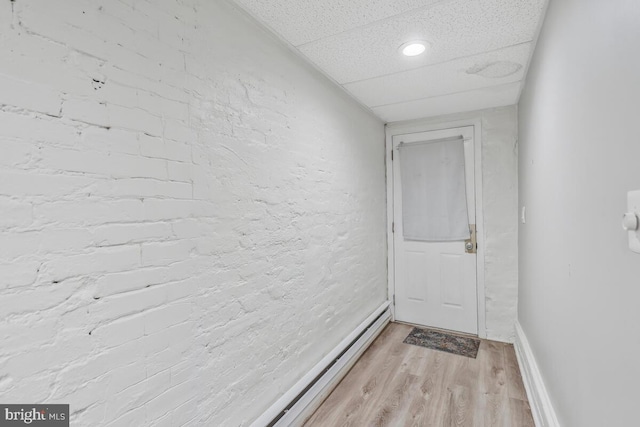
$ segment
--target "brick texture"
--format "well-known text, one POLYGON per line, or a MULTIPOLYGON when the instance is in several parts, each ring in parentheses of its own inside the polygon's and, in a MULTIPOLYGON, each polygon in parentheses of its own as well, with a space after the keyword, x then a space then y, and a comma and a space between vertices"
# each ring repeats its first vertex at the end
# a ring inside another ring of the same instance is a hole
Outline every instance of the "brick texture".
POLYGON ((268 35, 235 7, 221 0, 64 0, 0 1, 0 274, 0 393, 3 403, 70 403, 72 425, 111 426, 248 425, 386 298, 384 131, 381 123, 268 35))

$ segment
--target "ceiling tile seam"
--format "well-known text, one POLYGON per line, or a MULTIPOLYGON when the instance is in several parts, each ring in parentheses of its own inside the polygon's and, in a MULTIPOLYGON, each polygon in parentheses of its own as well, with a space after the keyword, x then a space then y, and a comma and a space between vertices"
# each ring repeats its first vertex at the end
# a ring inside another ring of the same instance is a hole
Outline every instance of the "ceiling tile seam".
POLYGON ((384 120, 380 117, 367 105, 363 102, 336 80, 317 64, 311 60, 281 35, 273 29, 267 24, 252 13, 232 0, 227 0, 227 4, 235 9, 262 30, 275 41, 285 48, 289 52, 297 58, 304 64, 314 70, 326 79, 346 96, 353 101, 374 118, 384 122, 384 120))
POLYGON ((371 105, 370 108, 376 108, 396 105, 398 104, 409 103, 422 100, 434 98, 445 97, 453 95, 462 94, 469 92, 472 92, 485 89, 490 89, 497 88, 501 86, 506 86, 512 84, 518 83, 522 83, 522 77, 520 79, 508 82, 498 83, 459 91, 449 92, 441 94, 423 97, 414 98, 406 99, 401 101, 383 104, 371 105))
POLYGON ((424 97, 405 101, 401 101, 392 103, 370 106, 371 109, 397 105, 419 101, 429 99, 445 97, 453 95, 462 94, 476 91, 481 90, 487 88, 499 88, 505 86, 522 83, 522 79, 507 83, 502 83, 497 85, 478 88, 461 91, 448 93, 440 95, 424 97))
MULTIPOLYGON (((301 48, 307 45, 333 37, 372 26, 384 21, 396 18, 401 16, 410 14, 421 10, 425 10, 441 5, 445 3, 452 3, 459 0, 439 0, 429 5, 417 7, 410 10, 393 15, 383 18, 355 27, 348 28, 348 29, 331 34, 306 42, 297 45, 291 44, 297 48, 301 48)), ((474 0, 466 0, 469 1, 476 1, 474 0)))
POLYGON ((457 57, 443 61, 438 62, 430 64, 419 66, 414 68, 410 68, 395 72, 383 74, 359 80, 354 80, 346 82, 339 84, 347 85, 376 79, 395 75, 410 71, 418 70, 444 64, 455 61, 469 58, 480 55, 485 54, 493 53, 501 50, 531 43, 533 39, 521 42, 515 44, 509 45, 486 51, 484 51, 464 56, 457 57))

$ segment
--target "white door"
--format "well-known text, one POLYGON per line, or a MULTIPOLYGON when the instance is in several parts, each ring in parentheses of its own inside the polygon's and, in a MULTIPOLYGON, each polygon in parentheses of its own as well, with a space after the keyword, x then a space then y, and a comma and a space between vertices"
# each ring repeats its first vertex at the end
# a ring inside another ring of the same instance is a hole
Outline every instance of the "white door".
POLYGON ((466 195, 469 224, 475 224, 474 144, 473 137, 473 125, 468 127, 393 136, 393 177, 395 280, 395 315, 397 320, 415 324, 474 334, 478 333, 477 316, 476 254, 465 252, 465 240, 441 242, 408 240, 403 237, 403 213, 401 175, 402 166, 398 149, 400 143, 406 145, 462 136, 464 140, 466 195))

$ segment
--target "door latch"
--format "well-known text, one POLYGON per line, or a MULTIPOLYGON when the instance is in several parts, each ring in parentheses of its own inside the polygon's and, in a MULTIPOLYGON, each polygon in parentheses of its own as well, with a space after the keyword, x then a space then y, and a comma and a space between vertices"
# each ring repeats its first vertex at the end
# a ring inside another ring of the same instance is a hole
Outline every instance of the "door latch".
POLYGON ((476 229, 476 224, 471 224, 469 225, 470 233, 470 238, 466 240, 465 241, 465 252, 473 254, 478 252, 477 251, 476 229))

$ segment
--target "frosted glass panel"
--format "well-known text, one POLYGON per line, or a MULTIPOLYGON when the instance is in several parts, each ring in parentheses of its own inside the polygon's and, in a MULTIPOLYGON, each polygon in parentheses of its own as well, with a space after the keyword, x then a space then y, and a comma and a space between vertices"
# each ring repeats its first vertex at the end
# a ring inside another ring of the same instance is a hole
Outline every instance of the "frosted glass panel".
POLYGON ((399 145, 401 175, 403 235, 406 240, 431 241, 455 241, 464 240, 470 237, 465 184, 464 138, 458 137, 432 141, 426 141, 399 145))

